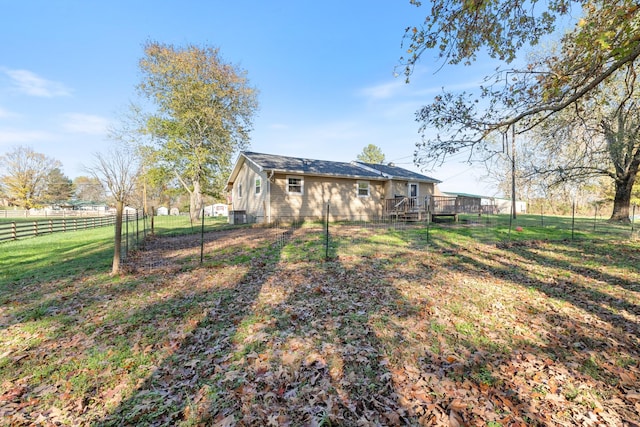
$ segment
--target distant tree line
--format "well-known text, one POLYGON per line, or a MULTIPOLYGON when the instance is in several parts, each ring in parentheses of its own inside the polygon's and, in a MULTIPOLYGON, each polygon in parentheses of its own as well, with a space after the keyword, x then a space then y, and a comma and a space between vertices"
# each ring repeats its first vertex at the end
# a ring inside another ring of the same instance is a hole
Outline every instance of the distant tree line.
POLYGON ((26 146, 17 146, 0 156, 0 199, 5 207, 15 206, 23 209, 40 208, 48 206, 67 206, 81 202, 94 203, 106 203, 107 195, 100 181, 88 176, 80 176, 72 180, 63 173, 61 162, 36 151, 26 146))

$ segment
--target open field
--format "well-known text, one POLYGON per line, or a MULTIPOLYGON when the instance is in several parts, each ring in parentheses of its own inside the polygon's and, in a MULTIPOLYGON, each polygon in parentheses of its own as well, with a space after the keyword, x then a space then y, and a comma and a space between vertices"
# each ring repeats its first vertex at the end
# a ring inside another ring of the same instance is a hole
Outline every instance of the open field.
POLYGON ((489 236, 479 227, 402 228, 350 226, 331 226, 330 260, 324 259, 322 226, 309 225, 289 230, 286 241, 277 240, 280 230, 257 228, 230 229, 205 233, 205 263, 199 264, 200 235, 154 237, 127 264, 127 273, 110 278, 110 229, 66 234, 3 244, 0 250, 0 423, 15 425, 285 425, 469 425, 490 426, 561 425, 636 425, 640 423, 640 247, 638 240, 601 240, 585 233, 578 239, 541 240, 554 230, 537 231, 532 223, 508 240, 502 227, 489 236))

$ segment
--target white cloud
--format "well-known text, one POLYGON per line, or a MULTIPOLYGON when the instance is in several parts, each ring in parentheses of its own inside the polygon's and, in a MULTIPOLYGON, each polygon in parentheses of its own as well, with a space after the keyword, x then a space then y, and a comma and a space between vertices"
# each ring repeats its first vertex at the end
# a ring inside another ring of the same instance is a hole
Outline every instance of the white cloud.
POLYGON ((64 119, 63 128, 68 132, 88 134, 96 135, 105 134, 109 123, 108 119, 100 116, 78 113, 71 113, 63 115, 64 119))
POLYGON ((45 79, 30 71, 26 70, 16 70, 3 68, 2 70, 11 80, 16 89, 21 92, 31 96, 42 97, 46 97, 67 96, 71 95, 71 90, 61 83, 45 79))
POLYGON ((0 129, 0 145, 19 144, 23 144, 35 142, 40 141, 48 140, 52 138, 52 134, 47 132, 39 131, 30 131, 10 129, 0 129))
POLYGON ((289 129, 289 126, 285 124, 281 123, 273 123, 268 126, 270 129, 277 130, 284 130, 289 129))
POLYGON ((360 94, 372 99, 388 99, 398 95, 406 88, 406 83, 401 79, 396 79, 392 81, 361 89, 360 94))
POLYGON ((20 116, 16 113, 14 113, 1 107, 0 108, 0 119, 7 119, 16 118, 20 116))

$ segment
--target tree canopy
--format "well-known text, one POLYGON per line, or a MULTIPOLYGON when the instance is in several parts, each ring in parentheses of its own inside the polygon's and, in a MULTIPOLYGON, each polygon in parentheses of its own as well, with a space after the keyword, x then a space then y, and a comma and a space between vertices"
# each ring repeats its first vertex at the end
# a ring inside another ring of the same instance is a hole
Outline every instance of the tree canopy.
POLYGON ((46 177, 45 187, 43 195, 43 201, 52 204, 67 202, 70 200, 73 194, 73 184, 71 180, 63 174, 59 167, 55 167, 49 172, 46 177))
POLYGON ((92 202, 97 203, 106 201, 106 196, 103 185, 101 183, 97 178, 88 176, 79 176, 73 179, 74 194, 76 199, 83 202, 92 202))
POLYGON ((369 144, 364 147, 362 152, 357 156, 357 160, 365 163, 380 164, 385 161, 385 156, 380 147, 373 144, 369 144))
POLYGON ((246 72, 235 66, 224 62, 218 48, 189 45, 180 47, 150 41, 144 48, 145 54, 139 64, 143 77, 138 87, 140 93, 156 108, 146 116, 145 130, 153 138, 154 158, 158 166, 172 171, 190 196, 190 209, 192 218, 197 218, 203 205, 202 193, 215 193, 223 190, 214 186, 229 173, 233 155, 248 145, 253 116, 257 108, 256 90, 250 86, 246 77, 246 72))
POLYGON ((504 62, 476 91, 454 92, 445 90, 417 112, 416 120, 421 123, 422 142, 417 144, 415 162, 421 165, 440 162, 449 155, 467 151, 471 160, 479 151, 483 160, 494 153, 506 150, 506 137, 511 130, 513 137, 525 133, 568 109, 576 110, 587 99, 600 91, 620 73, 633 69, 640 53, 640 7, 635 0, 623 0, 612 3, 604 0, 533 0, 529 2, 495 1, 435 0, 431 3, 431 13, 420 27, 409 27, 405 34, 409 55, 404 61, 407 79, 421 57, 431 49, 436 49, 444 62, 471 64, 481 52, 504 62), (536 44, 553 31, 560 20, 568 21, 574 16, 581 16, 574 20, 572 29, 562 36, 554 48, 539 51, 521 66, 511 66, 523 46, 536 44))
POLYGON ((613 4, 603 1, 548 1, 545 6, 534 0, 528 9, 525 4, 510 1, 478 2, 435 0, 432 9, 433 16, 427 17, 423 28, 408 30, 411 56, 406 61, 406 72, 408 77, 413 67, 428 48, 437 48, 441 56, 451 63, 472 62, 483 47, 492 56, 510 62, 524 43, 536 44, 543 35, 551 32, 558 17, 569 13, 572 7, 582 7, 583 18, 576 23, 574 29, 563 36, 558 51, 542 55, 520 68, 501 68, 492 76, 487 76, 485 83, 478 92, 456 93, 447 90, 417 112, 417 120, 423 123, 422 131, 439 130, 437 137, 426 135, 427 143, 421 147, 431 152, 422 161, 442 158, 466 148, 476 148, 497 132, 503 132, 510 126, 518 123, 518 132, 526 131, 556 112, 561 111, 595 89, 618 70, 635 61, 640 53, 640 8, 632 0, 626 0, 613 4))
POLYGON ((32 148, 24 146, 16 146, 11 151, 0 157, 0 165, 2 165, 2 174, 0 178, 5 193, 11 203, 23 208, 28 209, 39 206, 43 201, 44 193, 47 187, 47 176, 55 169, 61 167, 60 162, 41 153, 35 152, 32 148))

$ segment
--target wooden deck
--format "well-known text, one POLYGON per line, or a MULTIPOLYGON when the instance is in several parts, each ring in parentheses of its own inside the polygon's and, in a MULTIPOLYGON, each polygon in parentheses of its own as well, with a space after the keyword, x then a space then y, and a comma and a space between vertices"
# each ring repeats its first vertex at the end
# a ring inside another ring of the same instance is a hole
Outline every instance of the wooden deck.
POLYGON ((385 215, 409 221, 415 221, 428 220, 435 221, 440 217, 452 217, 456 222, 458 219, 458 215, 462 213, 469 214, 482 214, 481 198, 468 197, 460 196, 456 197, 442 196, 427 196, 423 198, 415 197, 399 197, 392 199, 385 199, 385 215))

